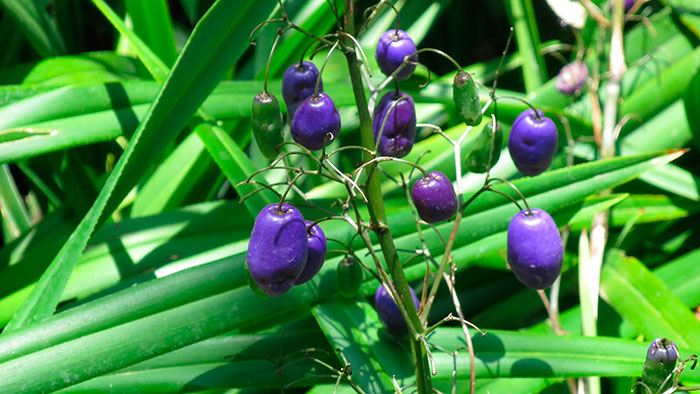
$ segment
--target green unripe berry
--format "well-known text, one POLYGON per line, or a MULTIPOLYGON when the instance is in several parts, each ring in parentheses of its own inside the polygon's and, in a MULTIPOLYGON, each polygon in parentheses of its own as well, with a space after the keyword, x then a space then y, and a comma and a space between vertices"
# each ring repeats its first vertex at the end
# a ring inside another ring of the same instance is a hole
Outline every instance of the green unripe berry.
POLYGON ((459 120, 468 125, 474 126, 479 124, 482 120, 481 105, 479 97, 479 92, 475 82, 470 74, 460 70, 454 78, 453 85, 453 98, 458 114, 459 120))
POLYGON ((481 129, 466 155, 465 160, 465 168, 469 171, 475 173, 484 173, 496 163, 500 158, 503 136, 503 132, 501 124, 497 122, 495 132, 493 132, 493 123, 489 122, 486 126, 481 129), (492 138, 493 140, 493 151, 492 148, 492 138))
POLYGON ((336 274, 338 290, 341 296, 348 298, 352 298, 356 296, 362 283, 364 275, 362 268, 355 258, 350 256, 347 256, 338 263, 336 274))
POLYGON ((274 95, 268 93, 263 91, 255 96, 252 105, 251 119, 253 134, 261 152, 265 157, 270 159, 277 156, 277 148, 283 141, 283 125, 282 114, 277 100, 274 95))

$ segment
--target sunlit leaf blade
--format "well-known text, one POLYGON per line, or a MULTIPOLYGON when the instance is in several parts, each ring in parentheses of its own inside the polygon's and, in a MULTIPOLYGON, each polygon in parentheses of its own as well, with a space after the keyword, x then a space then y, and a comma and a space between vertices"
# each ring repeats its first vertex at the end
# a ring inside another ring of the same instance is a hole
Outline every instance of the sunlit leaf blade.
MULTIPOLYGON (((146 81, 124 81, 111 83, 70 86, 33 95, 0 108, 0 132, 16 136, 16 132, 23 131, 33 133, 23 138, 0 142, 0 162, 12 162, 63 149, 112 140, 121 135, 130 136, 144 118, 157 94, 159 84, 146 81)), ((220 84, 200 107, 210 116, 220 120, 250 118, 251 99, 261 90, 260 82, 242 81, 225 81, 220 84)), ((351 104, 351 95, 344 94, 340 83, 328 87, 341 90, 334 98, 339 106, 351 104)), ((270 81, 270 87, 278 89, 281 81, 270 81)), ((30 88, 17 87, 25 92, 34 90, 30 88)))
MULTIPOLYGON (((195 388, 214 387, 276 387, 281 381, 290 383, 296 380, 331 373, 327 369, 311 367, 319 365, 310 360, 302 361, 307 355, 311 355, 333 365, 327 345, 318 329, 290 329, 283 327, 272 332, 261 334, 243 334, 229 333, 208 339, 132 366, 114 373, 98 377, 65 389, 60 392, 83 392, 93 390, 102 391, 165 392, 188 391, 195 388), (291 369, 282 373, 276 368, 291 369)), ((310 381, 304 380, 298 384, 309 385, 310 381)))
MULTIPOLYGON (((102 0, 93 0, 93 2, 115 27, 119 30, 120 34, 126 36, 129 41, 133 43, 132 47, 149 71, 159 83, 164 83, 168 75, 168 68, 162 60, 157 55, 152 52, 136 33, 128 28, 114 11, 102 0)), ((151 3, 158 4, 155 1, 151 3)))
POLYGON ((91 303, 78 306, 46 319, 42 324, 29 327, 6 334, 0 342, 0 363, 51 346, 175 307, 200 299, 205 294, 217 294, 236 286, 245 284, 245 279, 240 272, 232 269, 239 266, 244 256, 240 255, 215 264, 209 264, 169 276, 159 280, 153 280, 128 289, 122 292, 100 298, 91 303), (172 289, 178 289, 177 293, 172 294, 172 289))
POLYGON ((167 65, 172 66, 177 56, 172 22, 167 2, 163 0, 145 2, 137 0, 127 0, 125 3, 127 11, 132 21, 135 33, 149 46, 155 55, 162 60, 167 65))
MULTIPOLYGON (((217 167, 212 165, 211 157, 206 150, 198 134, 193 133, 188 136, 170 153, 144 182, 134 200, 131 211, 131 216, 135 217, 153 215, 158 213, 175 209, 186 199, 204 175, 217 167)), ((195 127, 202 127, 201 124, 195 127)))
MULTIPOLYGON (((648 344, 640 342, 610 337, 557 336, 510 331, 488 330, 485 337, 477 333, 472 336, 477 359, 475 364, 477 378, 516 377, 621 376, 639 376, 644 362, 648 344)), ((461 328, 438 328, 429 341, 449 350, 465 347, 461 328)), ((452 357, 436 351, 434 356, 438 370, 438 379, 444 379, 451 377, 452 369, 452 357)), ((458 357, 457 375, 459 379, 469 378, 469 359, 464 349, 458 357)), ((687 369, 682 376, 686 379, 698 379, 700 372, 687 369)), ((697 349, 680 348, 681 355, 697 354, 697 349)))
MULTIPOLYGON (((639 116, 643 119, 647 119, 656 114, 682 97, 685 88, 689 83, 694 75, 687 70, 692 70, 697 69, 700 64, 700 49, 696 49, 684 57, 659 74, 657 78, 652 78, 641 84, 637 88, 623 103, 620 108, 621 116, 628 115, 639 116)), ((631 126, 623 128, 623 130, 629 131, 631 126)))
POLYGON ((354 301, 330 301, 313 307, 312 312, 318 323, 332 347, 350 363, 353 372, 351 379, 356 383, 366 392, 383 392, 391 390, 392 384, 390 375, 399 375, 396 379, 403 379, 407 371, 410 375, 411 369, 405 370, 405 362, 387 364, 386 360, 400 360, 404 357, 399 347, 395 346, 388 338, 380 338, 377 330, 383 330, 375 312, 371 306, 365 302, 354 301))
POLYGON ((235 325, 247 320, 255 310, 265 309, 262 303, 236 302, 242 292, 249 293, 250 289, 246 287, 240 289, 219 294, 175 308, 70 341, 0 364, 5 378, 0 383, 0 390, 4 392, 28 392, 54 391, 127 366, 231 330, 235 325), (64 374, 54 374, 59 359, 65 360, 60 367, 64 374), (133 336, 134 332, 141 332, 139 336, 133 336), (94 363, 94 359, 99 359, 100 363, 94 363))
POLYGON ((686 306, 674 296, 667 286, 636 259, 624 256, 620 251, 613 250, 608 253, 608 257, 601 275, 601 294, 604 299, 648 338, 665 337, 672 339, 678 346, 696 348, 700 347, 700 323, 686 306))
POLYGON ((16 238, 31 228, 30 218, 22 198, 18 190, 9 168, 6 164, 0 167, 0 211, 2 215, 4 231, 3 232, 5 242, 8 242, 16 238))
POLYGON ((507 12, 515 33, 515 38, 520 56, 524 59, 522 66, 523 78, 527 92, 531 92, 541 86, 546 77, 546 69, 543 57, 537 50, 540 40, 532 2, 529 0, 509 0, 505 2, 507 12))
MULTIPOLYGON (((154 274, 161 276, 181 269, 243 254, 253 221, 237 202, 220 203, 214 202, 194 205, 172 212, 150 217, 122 221, 117 224, 105 225, 92 237, 85 252, 81 255, 60 300, 82 299, 94 293, 122 283, 131 284, 135 279, 140 281, 151 279, 153 274, 141 275, 145 271, 156 270, 154 274), (222 217, 238 217, 236 221, 221 220, 222 217)), ((32 290, 34 283, 69 236, 74 223, 70 221, 62 223, 63 215, 48 216, 29 233, 4 248, 1 258, 3 264, 9 264, 0 275, 0 324, 5 324, 32 290)))
MULTIPOLYGON (((239 185, 239 183, 245 181, 256 169, 252 164, 247 156, 221 127, 207 123, 201 123, 193 130, 200 138, 214 160, 222 170, 240 196, 245 196, 256 189, 255 185, 247 184, 239 185)), ((263 207, 274 202, 273 196, 268 190, 256 193, 249 197, 243 202, 252 217, 256 217, 263 207)))
POLYGON ((317 383, 332 382, 336 379, 326 374, 327 370, 307 358, 281 367, 269 360, 253 360, 223 363, 189 365, 108 375, 96 378, 70 388, 58 391, 56 393, 77 393, 111 391, 126 393, 170 393, 177 392, 200 393, 200 390, 214 389, 218 392, 230 393, 226 388, 269 388, 306 386, 317 383))

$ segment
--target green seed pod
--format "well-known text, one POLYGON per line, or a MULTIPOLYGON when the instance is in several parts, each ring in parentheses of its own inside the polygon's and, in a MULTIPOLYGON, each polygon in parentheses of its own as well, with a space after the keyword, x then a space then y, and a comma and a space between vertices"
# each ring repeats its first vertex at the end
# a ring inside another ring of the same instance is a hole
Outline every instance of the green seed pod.
POLYGON ((658 338, 653 341, 648 350, 645 363, 643 368, 642 381, 653 393, 665 392, 671 385, 674 378, 670 378, 664 385, 663 383, 666 379, 673 371, 676 365, 678 358, 678 350, 675 344, 671 341, 665 338, 658 338))
POLYGON ((475 82, 469 74, 461 70, 456 75, 453 82, 453 98, 460 121, 472 126, 478 125, 482 121, 481 105, 479 97, 479 92, 475 82))
POLYGON ((338 290, 341 295, 346 298, 352 298, 356 296, 362 283, 364 274, 362 268, 355 258, 350 256, 347 256, 338 263, 336 274, 338 290))
POLYGON ((252 105, 251 119, 252 123, 253 133, 260 150, 265 157, 270 159, 277 156, 277 148, 283 141, 283 125, 282 114, 277 100, 275 96, 263 91, 255 96, 252 105))
POLYGON ((470 148, 465 158, 465 166, 468 171, 476 173, 484 173, 490 168, 499 160, 500 156, 503 137, 503 132, 501 124, 497 122, 495 133, 493 133, 493 125, 490 121, 486 126, 482 128, 470 148), (491 147, 492 133, 493 135, 493 153, 491 153, 491 147))

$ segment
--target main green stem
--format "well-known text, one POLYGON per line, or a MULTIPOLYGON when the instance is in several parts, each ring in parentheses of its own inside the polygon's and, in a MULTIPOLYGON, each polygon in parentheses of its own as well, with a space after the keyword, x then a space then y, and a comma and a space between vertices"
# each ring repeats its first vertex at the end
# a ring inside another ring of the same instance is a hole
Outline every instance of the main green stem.
MULTIPOLYGON (((377 236, 394 286, 399 296, 399 302, 403 305, 409 316, 410 320, 407 324, 411 324, 419 334, 424 331, 410 294, 409 286, 402 268, 387 221, 379 177, 377 172, 373 172, 365 191, 368 201, 368 208, 371 226, 377 236)), ((369 112, 360 70, 355 52, 347 52, 346 57, 355 100, 359 115, 362 144, 366 149, 374 150, 374 140, 372 128, 372 120, 369 112)), ((419 394, 433 394, 432 385, 426 352, 420 341, 413 337, 409 339, 415 368, 417 390, 419 394)), ((353 0, 345 0, 345 7, 344 24, 347 33, 354 34, 354 7, 353 0)), ((366 163, 374 157, 367 152, 363 152, 363 158, 366 163)))

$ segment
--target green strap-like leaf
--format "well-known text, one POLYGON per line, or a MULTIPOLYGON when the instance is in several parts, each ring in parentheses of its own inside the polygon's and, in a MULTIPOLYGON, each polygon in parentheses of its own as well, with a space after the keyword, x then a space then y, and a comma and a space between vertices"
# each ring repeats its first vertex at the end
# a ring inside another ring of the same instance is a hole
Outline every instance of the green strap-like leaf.
POLYGON ((413 372, 410 367, 406 369, 406 359, 399 345, 391 341, 388 336, 378 337, 378 330, 384 330, 375 311, 367 302, 351 301, 329 301, 316 306, 311 310, 315 318, 332 347, 342 354, 351 366, 353 372, 351 379, 367 393, 389 392, 392 387, 391 376, 396 375, 398 381, 402 381, 405 377, 413 372))
MULTIPOLYGON (((256 170, 248 157, 225 131, 220 127, 207 123, 201 123, 193 130, 200 138, 211 156, 224 173, 235 189, 240 196, 244 196, 256 189, 256 186, 249 184, 238 185, 238 183, 243 181, 256 170)), ((267 205, 276 202, 270 192, 266 191, 262 191, 255 194, 244 201, 245 205, 252 217, 256 217, 259 212, 267 205)))
POLYGON ((4 229, 3 236, 6 243, 16 238, 31 228, 30 218, 21 195, 20 195, 14 180, 7 165, 2 165, 0 168, 0 209, 4 229))
MULTIPOLYGON (((157 82, 163 84, 168 76, 169 69, 161 59, 149 49, 147 45, 143 42, 135 32, 129 29, 114 11, 102 0, 93 0, 93 2, 98 8, 119 32, 128 39, 137 55, 157 82)), ((155 0, 151 3, 157 3, 155 0)))
POLYGON ((672 293, 662 280, 657 277, 635 258, 625 256, 620 250, 608 251, 608 256, 601 275, 601 296, 619 313, 630 321, 646 338, 667 337, 681 347, 700 348, 700 323, 691 311, 676 297, 672 293))
POLYGON ((152 49, 153 53, 167 65, 172 66, 177 56, 173 27, 167 2, 164 0, 151 0, 147 1, 135 0, 127 0, 125 3, 128 14, 131 18, 136 34, 152 49))
POLYGON ((523 71, 523 75, 526 91, 531 92, 540 87, 547 78, 546 72, 546 68, 543 57, 536 49, 540 44, 539 34, 531 0, 508 0, 505 3, 510 21, 514 27, 518 50, 521 56, 524 60, 522 65, 523 71))

